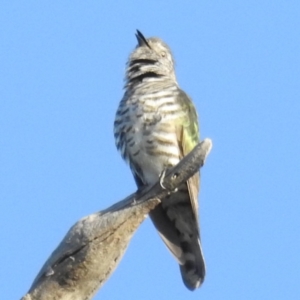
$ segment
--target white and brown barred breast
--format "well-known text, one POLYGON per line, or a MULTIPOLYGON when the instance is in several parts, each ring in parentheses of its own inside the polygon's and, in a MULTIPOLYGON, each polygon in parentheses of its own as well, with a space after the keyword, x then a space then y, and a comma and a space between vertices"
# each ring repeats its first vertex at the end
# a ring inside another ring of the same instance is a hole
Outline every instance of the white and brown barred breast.
POLYGON ((165 168, 177 164, 180 158, 180 148, 178 144, 176 133, 176 122, 184 113, 180 105, 176 100, 179 90, 177 85, 172 82, 167 83, 153 82, 147 82, 134 89, 134 91, 128 90, 121 101, 117 111, 114 126, 114 130, 116 146, 120 151, 122 156, 130 165, 142 180, 144 184, 151 184, 157 181, 158 177, 165 168))

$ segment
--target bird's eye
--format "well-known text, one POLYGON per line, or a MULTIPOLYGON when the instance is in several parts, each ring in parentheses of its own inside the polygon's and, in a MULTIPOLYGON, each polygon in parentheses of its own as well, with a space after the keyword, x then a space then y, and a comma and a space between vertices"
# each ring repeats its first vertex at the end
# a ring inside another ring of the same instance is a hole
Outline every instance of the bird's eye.
POLYGON ((162 57, 165 57, 166 56, 166 52, 162 51, 161 54, 162 57))

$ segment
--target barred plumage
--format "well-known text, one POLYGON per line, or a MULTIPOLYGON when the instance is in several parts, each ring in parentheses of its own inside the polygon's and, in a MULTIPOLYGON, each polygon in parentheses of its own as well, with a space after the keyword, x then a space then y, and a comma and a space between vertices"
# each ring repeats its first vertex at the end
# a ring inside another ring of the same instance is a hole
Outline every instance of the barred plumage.
MULTIPOLYGON (((169 47, 161 40, 157 38, 146 38, 137 30, 138 45, 128 59, 125 81, 125 93, 117 111, 114 126, 114 132, 116 145, 124 159, 129 163, 138 187, 156 182, 161 174, 166 168, 176 165, 182 157, 192 150, 199 140, 197 116, 194 106, 188 96, 179 88, 174 71, 174 61, 169 47)), ((205 272, 205 267, 200 240, 198 214, 198 208, 199 174, 196 174, 186 183, 179 187, 178 191, 163 199, 161 204, 151 211, 150 216, 162 239, 179 263, 183 280, 186 286, 191 290, 199 287, 204 280, 205 272)))

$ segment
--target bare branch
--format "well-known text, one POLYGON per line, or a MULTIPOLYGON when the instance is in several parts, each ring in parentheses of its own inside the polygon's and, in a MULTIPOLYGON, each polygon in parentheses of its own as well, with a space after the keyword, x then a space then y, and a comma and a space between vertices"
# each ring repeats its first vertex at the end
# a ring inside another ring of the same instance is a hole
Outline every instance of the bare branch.
POLYGON ((179 164, 167 172, 163 180, 163 186, 167 189, 163 189, 159 181, 154 185, 131 195, 107 209, 85 217, 73 225, 59 245, 54 251, 44 265, 34 281, 28 293, 20 300, 52 300, 56 299, 69 300, 90 300, 115 269, 123 255, 134 233, 151 209, 153 209, 168 192, 173 190, 183 182, 196 173, 203 164, 212 147, 211 139, 206 139, 196 146, 192 152, 181 160, 179 164))

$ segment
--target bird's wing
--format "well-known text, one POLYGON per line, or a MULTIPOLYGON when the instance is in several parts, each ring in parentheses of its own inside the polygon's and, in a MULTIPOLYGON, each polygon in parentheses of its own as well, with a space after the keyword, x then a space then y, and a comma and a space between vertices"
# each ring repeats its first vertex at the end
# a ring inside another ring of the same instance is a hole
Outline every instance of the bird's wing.
MULTIPOLYGON (((178 143, 180 147, 181 151, 181 158, 182 158, 192 151, 199 141, 199 136, 198 117, 195 108, 187 94, 181 90, 178 96, 182 106, 185 111, 187 112, 179 124, 177 131, 177 135, 178 143)), ((187 182, 190 198, 192 208, 193 212, 199 226, 198 205, 198 198, 200 179, 200 172, 198 172, 190 178, 187 182)))

